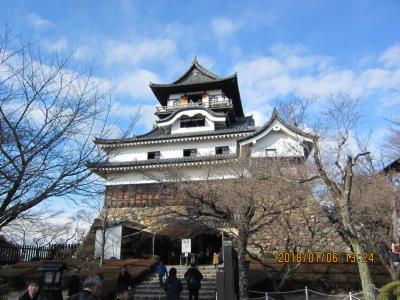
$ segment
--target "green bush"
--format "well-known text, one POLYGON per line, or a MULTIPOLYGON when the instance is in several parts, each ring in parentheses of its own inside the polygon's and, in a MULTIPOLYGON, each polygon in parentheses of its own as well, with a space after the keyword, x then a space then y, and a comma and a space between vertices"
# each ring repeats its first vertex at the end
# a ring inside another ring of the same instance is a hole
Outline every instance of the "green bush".
POLYGON ((160 256, 159 255, 156 255, 152 256, 152 259, 156 261, 159 261, 160 260, 160 256))
POLYGON ((385 285, 380 289, 379 300, 390 300, 390 296, 395 295, 397 300, 400 300, 400 281, 396 280, 398 281, 392 281, 385 285))

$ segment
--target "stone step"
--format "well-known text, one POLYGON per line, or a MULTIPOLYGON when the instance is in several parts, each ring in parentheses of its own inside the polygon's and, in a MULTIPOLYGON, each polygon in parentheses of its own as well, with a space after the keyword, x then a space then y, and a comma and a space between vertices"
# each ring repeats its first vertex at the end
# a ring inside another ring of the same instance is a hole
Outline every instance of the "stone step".
MULTIPOLYGON (((143 286, 140 286, 135 288, 134 291, 144 291, 157 290, 159 289, 159 285, 147 285, 143 286)), ((208 285, 201 285, 201 288, 204 290, 212 290, 216 289, 216 284, 212 285, 212 284, 208 285)), ((183 289, 187 289, 187 287, 186 285, 182 285, 183 289)))
MULTIPOLYGON (((132 294, 136 295, 141 294, 150 295, 159 294, 160 292, 160 290, 158 289, 152 289, 152 290, 136 291, 132 294)), ((200 289, 199 294, 204 295, 211 295, 215 294, 215 290, 214 289, 210 290, 212 289, 203 290, 205 289, 200 289)), ((188 293, 188 291, 187 289, 183 289, 182 293, 184 294, 188 293)), ((161 294, 165 294, 164 290, 161 290, 161 294)))
MULTIPOLYGON (((159 285, 147 285, 145 286, 139 286, 134 289, 135 291, 139 291, 159 289, 159 285)), ((201 289, 206 290, 212 290, 216 288, 216 284, 211 284, 203 285, 202 283, 201 288, 201 289)), ((185 290, 187 288, 186 285, 182 285, 185 290)))
MULTIPOLYGON (((156 297, 151 295, 152 296, 148 296, 144 295, 142 296, 135 296, 134 299, 137 300, 165 300, 166 298, 166 296, 165 295, 157 296, 156 297)), ((199 295, 199 300, 215 300, 215 295, 211 296, 205 296, 199 295)), ((185 296, 181 294, 181 299, 188 298, 188 295, 185 295, 185 296)))
MULTIPOLYGON (((149 298, 149 297, 153 299, 158 299, 159 296, 165 296, 165 293, 163 292, 161 293, 149 293, 133 294, 133 297, 135 300, 143 297, 149 298)), ((199 297, 202 298, 211 299, 215 299, 215 292, 211 293, 199 293, 199 297)), ((181 294, 181 299, 187 299, 189 295, 189 292, 187 292, 183 291, 181 294)))
MULTIPOLYGON (((160 289, 159 284, 159 277, 157 273, 153 273, 147 277, 147 279, 133 289, 134 300, 147 300, 166 299, 164 290, 160 289)), ((213 265, 207 265, 205 266, 198 266, 197 268, 202 274, 204 278, 201 282, 201 288, 199 294, 199 300, 215 300, 216 284, 216 273, 215 269, 213 265)), ((177 269, 177 277, 181 280, 183 288, 183 292, 181 294, 181 299, 188 298, 189 293, 187 289, 187 283, 185 278, 184 280, 184 275, 189 268, 190 267, 184 266, 179 266, 169 265, 165 267, 169 270, 172 266, 177 269)))

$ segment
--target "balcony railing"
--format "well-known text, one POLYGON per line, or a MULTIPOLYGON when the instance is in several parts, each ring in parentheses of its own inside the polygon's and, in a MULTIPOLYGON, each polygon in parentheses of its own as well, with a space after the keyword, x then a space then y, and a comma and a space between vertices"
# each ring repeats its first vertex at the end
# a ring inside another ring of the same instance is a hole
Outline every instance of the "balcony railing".
POLYGON ((205 107, 213 109, 233 108, 232 99, 227 98, 222 100, 215 98, 210 97, 209 101, 207 102, 196 102, 190 101, 186 104, 176 104, 172 106, 158 106, 157 109, 156 114, 158 114, 171 113, 184 108, 193 107, 205 107))

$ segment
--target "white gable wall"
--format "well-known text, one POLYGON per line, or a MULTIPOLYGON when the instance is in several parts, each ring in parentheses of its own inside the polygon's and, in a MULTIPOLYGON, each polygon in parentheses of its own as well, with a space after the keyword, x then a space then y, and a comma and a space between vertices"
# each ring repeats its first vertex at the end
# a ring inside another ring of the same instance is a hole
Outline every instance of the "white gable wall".
MULTIPOLYGON (((214 122, 209 119, 210 118, 205 117, 205 126, 197 127, 180 128, 180 118, 178 119, 172 124, 171 129, 171 134, 178 133, 200 132, 205 131, 211 131, 215 130, 215 126, 214 122)), ((186 114, 189 116, 194 116, 194 114, 186 114)))
MULTIPOLYGON (((304 151, 303 147, 298 140, 290 136, 286 133, 282 131, 271 131, 266 135, 255 142, 252 147, 251 154, 252 157, 266 157, 266 149, 276 149, 276 156, 281 157, 293 157, 304 156, 304 151)), ((271 154, 267 156, 272 156, 271 154)))

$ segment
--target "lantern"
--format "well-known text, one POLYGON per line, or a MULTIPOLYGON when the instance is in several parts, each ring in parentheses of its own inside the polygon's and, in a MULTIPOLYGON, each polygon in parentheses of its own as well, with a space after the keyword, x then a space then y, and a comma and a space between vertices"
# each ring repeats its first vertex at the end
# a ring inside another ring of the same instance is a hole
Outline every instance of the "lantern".
POLYGON ((63 300, 62 295, 61 282, 63 270, 66 268, 64 262, 50 261, 44 261, 41 265, 38 270, 43 271, 43 286, 41 290, 39 295, 38 300, 63 300))

